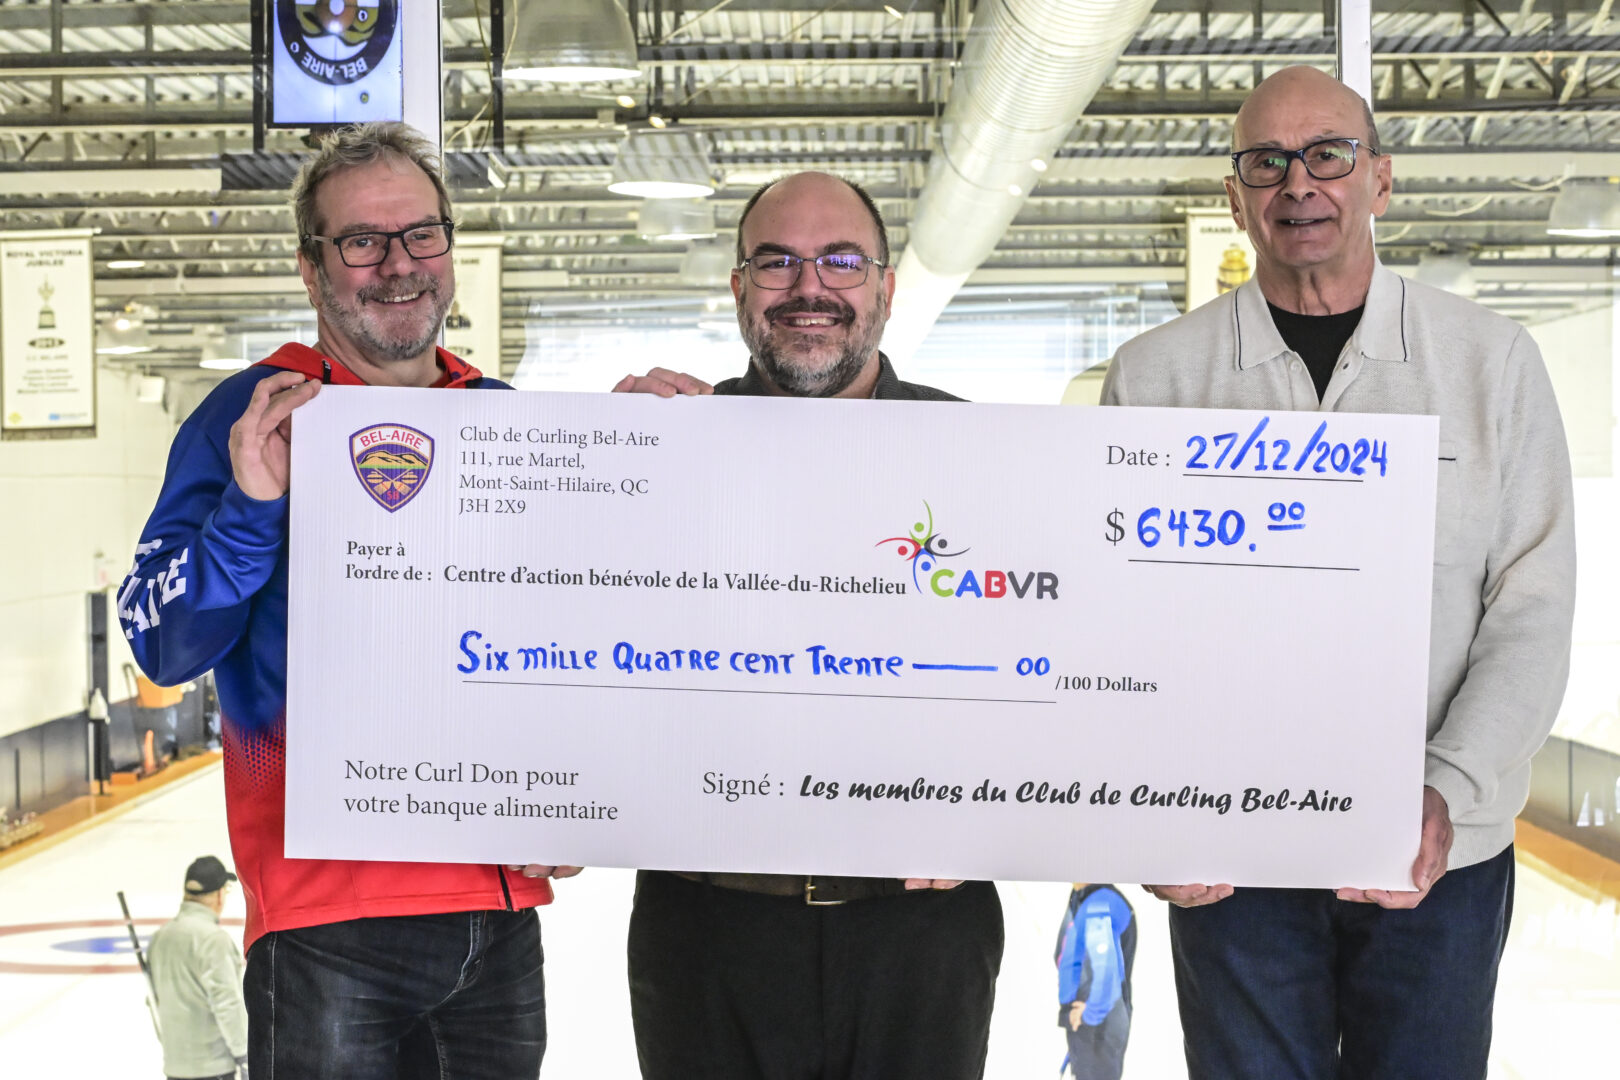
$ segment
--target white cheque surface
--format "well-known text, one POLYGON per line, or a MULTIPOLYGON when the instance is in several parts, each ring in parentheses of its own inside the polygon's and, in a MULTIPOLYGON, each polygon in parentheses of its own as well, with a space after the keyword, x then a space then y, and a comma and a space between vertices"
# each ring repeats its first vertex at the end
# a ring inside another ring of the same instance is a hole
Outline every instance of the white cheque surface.
POLYGON ((294 416, 286 835, 289 856, 929 877, 1408 887, 1421 806, 1437 427, 1433 418, 1321 414, 439 391, 330 387, 294 416))

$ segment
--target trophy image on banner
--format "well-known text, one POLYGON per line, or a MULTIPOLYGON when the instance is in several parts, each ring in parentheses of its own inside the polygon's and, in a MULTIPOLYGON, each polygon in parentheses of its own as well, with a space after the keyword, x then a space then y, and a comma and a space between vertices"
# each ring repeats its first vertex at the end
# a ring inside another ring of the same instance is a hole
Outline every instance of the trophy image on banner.
POLYGON ((42 283, 38 290, 41 300, 41 306, 38 313, 37 328, 41 330, 55 329, 57 325, 55 313, 48 302, 55 291, 47 277, 42 283))
POLYGON ((1217 273, 1215 288, 1217 295, 1232 291, 1248 281, 1253 274, 1245 250, 1233 243, 1224 252, 1217 273))

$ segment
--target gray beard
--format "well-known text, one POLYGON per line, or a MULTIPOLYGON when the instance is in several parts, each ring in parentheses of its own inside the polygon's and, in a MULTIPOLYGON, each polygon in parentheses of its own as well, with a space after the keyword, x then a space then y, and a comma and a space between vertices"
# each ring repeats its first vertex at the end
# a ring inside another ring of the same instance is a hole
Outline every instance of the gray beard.
POLYGON ((740 333, 763 374, 779 389, 792 396, 811 397, 833 397, 845 390, 858 378, 870 358, 878 349, 886 319, 886 303, 880 292, 876 307, 866 319, 857 319, 852 325, 834 363, 818 368, 810 368, 795 362, 793 352, 777 347, 768 319, 755 324, 739 314, 740 333))
POLYGON ((441 295, 439 283, 425 276, 411 281, 432 292, 435 318, 419 340, 382 339, 365 319, 359 308, 345 305, 337 296, 325 269, 320 267, 317 275, 325 318, 350 338, 365 347, 369 355, 379 360, 402 361, 416 359, 437 342, 439 329, 454 297, 441 295))

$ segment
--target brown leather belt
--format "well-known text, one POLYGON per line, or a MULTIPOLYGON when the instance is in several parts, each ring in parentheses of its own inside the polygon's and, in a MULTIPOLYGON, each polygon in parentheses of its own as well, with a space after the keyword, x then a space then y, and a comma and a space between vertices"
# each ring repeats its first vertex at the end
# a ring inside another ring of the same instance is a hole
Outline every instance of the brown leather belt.
POLYGON ((812 906, 835 906, 851 901, 906 893, 901 879, 854 877, 825 877, 776 874, 711 873, 671 871, 677 876, 692 882, 710 884, 716 887, 764 895, 787 897, 802 897, 805 904, 812 906))

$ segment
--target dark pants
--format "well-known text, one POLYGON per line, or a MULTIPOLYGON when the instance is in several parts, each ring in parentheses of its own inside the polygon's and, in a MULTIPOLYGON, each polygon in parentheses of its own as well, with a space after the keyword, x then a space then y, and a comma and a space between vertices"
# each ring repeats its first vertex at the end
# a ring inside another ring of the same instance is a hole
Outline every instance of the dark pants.
POLYGON ((1171 941, 1190 1078, 1200 1080, 1480 1080, 1486 1075, 1497 970, 1507 934, 1513 897, 1514 859, 1512 846, 1491 860, 1443 875, 1417 909, 1395 910, 1342 901, 1326 890, 1237 889, 1230 898, 1204 907, 1170 910, 1171 941))
POLYGON ((1076 1080, 1120 1080, 1130 1028, 1130 1009, 1121 1001, 1116 1003, 1101 1025, 1083 1025, 1076 1030, 1064 1025, 1069 1049, 1069 1074, 1076 1080))
POLYGON ((832 907, 808 907, 802 899, 761 895, 692 882, 671 874, 643 871, 639 876, 628 942, 632 1015, 644 1080, 861 1080, 975 1080, 983 1075, 995 981, 1004 944, 1001 909, 993 884, 971 881, 955 889, 860 899, 832 907))
POLYGON ((267 934, 254 943, 248 955, 244 990, 249 1019, 249 1072, 253 1080, 391 1080, 420 1077, 442 1080, 514 1080, 537 1077, 545 1045, 544 983, 538 918, 532 909, 363 919, 267 934))

